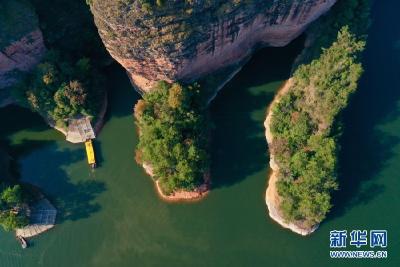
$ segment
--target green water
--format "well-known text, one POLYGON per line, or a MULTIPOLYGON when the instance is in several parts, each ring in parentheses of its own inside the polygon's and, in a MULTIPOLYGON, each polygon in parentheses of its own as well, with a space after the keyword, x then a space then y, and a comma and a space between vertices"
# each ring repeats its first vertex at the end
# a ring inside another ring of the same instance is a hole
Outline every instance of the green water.
POLYGON ((340 175, 341 189, 335 196, 335 208, 317 232, 308 237, 301 237, 281 228, 269 219, 264 201, 268 170, 267 166, 268 158, 263 125, 266 107, 289 72, 292 61, 301 48, 301 39, 286 48, 265 49, 258 53, 220 93, 211 106, 211 114, 215 124, 212 155, 212 176, 214 189, 204 201, 190 204, 167 204, 158 199, 151 181, 134 161, 134 149, 137 142, 137 136, 133 122, 132 107, 139 97, 130 86, 123 70, 117 67, 110 69, 110 105, 105 126, 94 144, 100 167, 93 172, 87 166, 83 146, 65 143, 62 135, 47 127, 38 116, 20 108, 10 107, 0 110, 2 143, 10 147, 12 155, 18 159, 18 169, 21 179, 40 186, 60 211, 57 227, 33 240, 31 248, 22 250, 11 233, 0 232, 0 266, 58 266, 305 266, 400 266, 400 230, 398 224, 400 217, 400 179, 400 29, 397 25, 400 2, 394 1, 378 1, 374 8, 373 21, 365 62, 366 71, 358 92, 344 115, 345 125, 340 175), (388 260, 329 260, 329 231, 335 229, 388 229, 388 260))

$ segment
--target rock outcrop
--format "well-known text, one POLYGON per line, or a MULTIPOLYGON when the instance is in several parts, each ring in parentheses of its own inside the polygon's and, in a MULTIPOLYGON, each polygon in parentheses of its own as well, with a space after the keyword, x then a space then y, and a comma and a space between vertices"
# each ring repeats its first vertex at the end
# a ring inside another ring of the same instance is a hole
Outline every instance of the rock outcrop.
POLYGON ((161 6, 153 5, 148 1, 92 0, 91 9, 102 40, 113 58, 117 60, 127 71, 133 84, 142 90, 146 91, 158 80, 165 80, 171 82, 177 80, 190 81, 222 68, 242 61, 258 46, 284 46, 303 32, 308 24, 328 10, 337 0, 260 0, 246 1, 242 0, 212 1, 195 0, 191 1, 167 1, 161 6))
POLYGON ((39 28, 36 14, 32 6, 26 0, 5 0, 0 2, 0 107, 8 104, 12 102, 10 95, 9 87, 17 82, 21 76, 21 73, 31 70, 41 59, 46 51, 42 34, 39 28))

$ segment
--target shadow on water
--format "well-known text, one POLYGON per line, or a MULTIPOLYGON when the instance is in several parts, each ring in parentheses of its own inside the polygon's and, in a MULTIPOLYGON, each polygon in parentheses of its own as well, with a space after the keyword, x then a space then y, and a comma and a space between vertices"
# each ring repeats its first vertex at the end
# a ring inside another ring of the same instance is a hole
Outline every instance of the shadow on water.
POLYGON ((93 147, 95 152, 96 168, 100 168, 102 165, 104 159, 102 149, 102 143, 99 139, 95 139, 94 141, 93 139, 93 147))
MULTIPOLYGON (((46 142, 48 146, 44 149, 40 151, 36 151, 34 157, 29 157, 24 163, 20 172, 23 174, 22 180, 32 184, 40 188, 43 193, 54 203, 58 211, 57 219, 58 223, 68 220, 78 220, 83 218, 87 218, 92 214, 100 210, 100 206, 95 200, 98 195, 106 190, 105 183, 98 181, 89 179, 85 180, 80 180, 76 182, 71 181, 69 173, 67 171, 69 166, 74 163, 81 161, 84 156, 84 152, 80 149, 74 150, 67 148, 60 150, 55 143, 46 142)), ((30 142, 23 142, 21 146, 30 145, 30 142)))
POLYGON ((21 177, 21 173, 20 171, 22 166, 21 165, 20 161, 18 160, 26 155, 28 155, 32 152, 45 147, 51 144, 53 142, 51 141, 47 141, 29 140, 24 139, 22 142, 16 145, 9 145, 8 143, 7 147, 9 148, 8 152, 11 156, 10 172, 11 172, 13 179, 19 180, 21 177))
POLYGON ((10 169, 12 180, 20 178, 20 164, 17 159, 49 144, 51 141, 22 140, 23 141, 17 144, 12 144, 12 135, 20 131, 27 129, 36 133, 48 130, 48 127, 41 116, 27 109, 14 105, 10 105, 0 109, 0 121, 2 125, 0 128, 0 148, 6 152, 10 158, 10 169))
POLYGON ((44 131, 48 129, 48 127, 41 116, 36 113, 32 112, 28 109, 23 108, 16 105, 10 105, 6 107, 0 108, 0 119, 1 123, 0 132, 0 142, 4 145, 12 134, 21 130, 28 129, 31 131, 37 132, 44 131))
MULTIPOLYGON (((57 219, 58 223, 68 220, 77 220, 88 217, 102 208, 96 201, 96 197, 106 190, 105 183, 88 178, 87 180, 71 181, 69 170, 70 165, 79 161, 85 160, 84 150, 66 148, 61 150, 56 141, 55 135, 37 137, 41 140, 35 140, 28 138, 19 140, 16 144, 14 135, 25 130, 37 134, 50 130, 48 126, 40 115, 17 106, 10 106, 0 109, 0 120, 5 127, 0 127, 0 146, 12 156, 12 170, 14 178, 33 184, 41 189, 44 194, 54 203, 58 211, 57 219), (36 153, 33 158, 31 153, 36 153)), ((140 95, 131 86, 126 73, 121 66, 115 64, 107 68, 109 75, 108 88, 109 105, 105 120, 105 125, 110 118, 127 116, 132 114, 133 107, 140 95)), ((94 143, 97 160, 101 166, 103 160, 103 155, 101 149, 101 142, 98 138, 94 143)), ((90 171, 88 167, 88 174, 84 177, 90 177, 90 171)), ((60 141, 63 139, 60 134, 60 141)))
POLYGON ((13 135, 26 130, 35 133, 50 130, 40 116, 28 110, 15 106, 10 106, 5 108, 0 109, 0 119, 5 127, 0 127, 0 145, 8 152, 12 159, 11 170, 13 178, 36 185, 55 205, 58 210, 58 222, 69 220, 76 220, 88 217, 95 212, 99 211, 101 207, 95 200, 98 195, 105 190, 105 186, 102 182, 91 180, 72 182, 67 171, 67 165, 81 161, 85 156, 83 150, 77 149, 65 149, 61 150, 52 135, 50 138, 41 135, 39 140, 30 139, 30 135, 26 138, 24 138, 15 143, 13 135))
POLYGON ((400 100, 400 80, 399 76, 400 62, 399 57, 400 49, 395 50, 395 45, 400 39, 400 28, 391 27, 393 21, 398 21, 398 11, 400 3, 396 3, 398 9, 391 7, 393 1, 376 1, 373 9, 373 22, 364 59, 365 72, 361 81, 359 89, 352 99, 351 103, 343 115, 344 132, 341 141, 342 149, 339 158, 339 176, 340 190, 333 195, 334 207, 328 219, 342 216, 349 208, 360 204, 364 205, 386 190, 383 185, 373 181, 388 161, 393 155, 393 148, 400 143, 400 138, 389 134, 379 129, 379 126, 392 121, 399 117, 398 101, 400 100), (366 181, 370 181, 366 186, 362 186, 366 181))
POLYGON ((75 221, 81 219, 91 217, 89 216, 97 212, 102 208, 98 202, 95 202, 96 197, 100 194, 106 190, 105 184, 102 182, 91 180, 80 181, 74 185, 67 180, 63 180, 61 184, 64 185, 65 192, 57 198, 55 203, 58 211, 58 215, 57 220, 60 223, 66 220, 70 220, 75 221))
POLYGON ((215 125, 212 138, 211 164, 211 174, 214 187, 220 187, 229 186, 241 181, 248 176, 265 168, 268 164, 268 156, 263 124, 266 108, 272 100, 275 94, 277 84, 273 85, 269 83, 280 82, 288 78, 290 73, 292 63, 302 48, 304 39, 302 36, 285 48, 265 48, 257 52, 243 68, 222 90, 211 104, 211 116, 215 125), (263 113, 256 118, 254 112, 263 113))
POLYGON ((108 110, 105 116, 104 123, 105 124, 113 117, 122 117, 133 114, 133 108, 140 96, 139 94, 130 83, 128 76, 125 70, 119 64, 115 63, 105 69, 107 70, 104 72, 108 75, 107 79, 108 97, 108 110), (112 114, 108 111, 112 110, 112 114))

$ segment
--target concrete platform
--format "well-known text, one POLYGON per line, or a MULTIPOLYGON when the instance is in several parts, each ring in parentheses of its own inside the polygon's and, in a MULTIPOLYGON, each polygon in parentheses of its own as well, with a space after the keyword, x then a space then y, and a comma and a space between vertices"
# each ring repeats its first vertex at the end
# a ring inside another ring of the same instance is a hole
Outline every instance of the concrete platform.
POLYGON ((42 233, 54 227, 57 213, 57 211, 55 208, 47 199, 43 198, 36 203, 31 209, 30 214, 30 224, 23 228, 16 229, 16 235, 26 238, 32 237, 42 233))

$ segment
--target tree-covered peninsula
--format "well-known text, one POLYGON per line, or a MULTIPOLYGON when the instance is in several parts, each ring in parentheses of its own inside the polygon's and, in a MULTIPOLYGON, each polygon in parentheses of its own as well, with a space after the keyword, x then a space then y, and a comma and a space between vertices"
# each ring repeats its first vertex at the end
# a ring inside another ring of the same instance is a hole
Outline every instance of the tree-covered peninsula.
POLYGON ((183 86, 177 83, 171 84, 164 82, 159 82, 155 88, 149 92, 144 94, 143 99, 138 101, 135 107, 135 115, 136 121, 139 131, 139 141, 136 159, 141 163, 147 164, 151 167, 154 179, 158 180, 158 183, 163 193, 167 195, 180 190, 191 191, 204 183, 205 174, 208 170, 209 164, 207 149, 208 131, 203 108, 199 100, 199 95, 200 91, 198 85, 183 86))
POLYGON ((286 85, 284 91, 274 102, 270 111, 270 119, 267 124, 267 134, 274 171, 273 176, 276 181, 274 189, 279 197, 279 201, 274 208, 279 210, 279 215, 271 213, 273 198, 268 190, 266 199, 270 212, 271 217, 295 231, 302 234, 308 234, 324 219, 332 206, 331 199, 332 192, 338 189, 337 175, 340 126, 339 114, 348 104, 350 96, 355 92, 363 70, 360 56, 365 47, 365 32, 368 25, 369 4, 360 0, 341 0, 328 16, 315 24, 309 32, 311 43, 299 57, 290 80, 286 85))
MULTIPOLYGON (((23 72, 17 71, 19 80, 10 87, 13 98, 17 103, 38 113, 50 123, 59 129, 66 130, 69 119, 79 116, 89 117, 94 125, 98 121, 102 120, 102 109, 106 108, 106 90, 105 85, 106 77, 103 72, 103 68, 110 63, 109 58, 100 40, 90 12, 84 1, 52 0, 15 1, 18 2, 29 2, 29 6, 37 18, 36 29, 43 38, 43 54, 28 71, 23 72)), ((21 9, 11 6, 5 10, 18 20, 17 29, 13 29, 7 21, 9 36, 5 36, 11 44, 19 28, 31 28, 33 23, 28 23, 20 16, 16 16, 10 12, 19 13, 21 9), (24 26, 24 22, 29 27, 24 26)), ((27 47, 21 52, 15 54, 23 53, 32 49, 28 44, 27 47)), ((4 21, 0 18, 0 24, 4 21)))
POLYGON ((35 67, 33 71, 27 75, 23 81, 13 87, 13 93, 19 104, 30 108, 34 111, 39 113, 45 118, 55 123, 56 127, 66 128, 68 119, 77 116, 89 116, 94 119, 98 113, 105 98, 105 90, 95 69, 91 67, 89 58, 83 57, 74 62, 61 56, 59 52, 53 51, 49 51, 43 61, 35 67))

